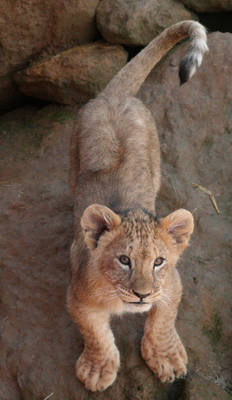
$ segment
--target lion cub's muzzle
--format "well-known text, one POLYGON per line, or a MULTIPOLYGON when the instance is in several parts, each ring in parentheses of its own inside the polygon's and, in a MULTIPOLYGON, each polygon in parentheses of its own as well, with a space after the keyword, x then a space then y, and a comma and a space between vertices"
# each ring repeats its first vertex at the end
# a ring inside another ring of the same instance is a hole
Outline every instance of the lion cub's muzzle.
POLYGON ((150 297, 151 292, 145 294, 137 292, 134 290, 132 290, 133 294, 137 297, 139 298, 139 303, 145 303, 144 299, 148 297, 149 295, 150 297))
POLYGON ((130 285, 130 289, 133 294, 138 298, 140 302, 145 302, 144 300, 150 296, 152 292, 153 286, 153 280, 151 276, 140 273, 136 273, 132 279, 130 285))
POLYGON ((139 305, 146 304, 151 304, 153 301, 153 297, 155 296, 156 298, 156 295, 152 290, 146 293, 143 291, 142 290, 139 292, 133 289, 128 289, 124 288, 120 285, 118 288, 119 290, 120 296, 123 301, 127 303, 134 304, 141 304, 139 305))

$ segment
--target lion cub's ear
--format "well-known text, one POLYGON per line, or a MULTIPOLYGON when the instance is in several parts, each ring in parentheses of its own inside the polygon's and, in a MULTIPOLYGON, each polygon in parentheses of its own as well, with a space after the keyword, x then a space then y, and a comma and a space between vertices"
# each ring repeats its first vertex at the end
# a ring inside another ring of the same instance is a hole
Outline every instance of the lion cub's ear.
POLYGON ((166 231, 174 240, 174 242, 180 252, 184 250, 184 249, 188 244, 189 240, 194 228, 194 222, 192 214, 188 211, 184 209, 179 209, 169 215, 161 220, 162 229, 166 231))
POLYGON ((97 204, 93 204, 85 209, 81 219, 81 226, 83 230, 84 234, 84 238, 85 242, 89 249, 93 249, 97 247, 97 242, 101 235, 105 230, 109 231, 115 228, 120 224, 121 220, 120 216, 115 213, 107 207, 97 204))

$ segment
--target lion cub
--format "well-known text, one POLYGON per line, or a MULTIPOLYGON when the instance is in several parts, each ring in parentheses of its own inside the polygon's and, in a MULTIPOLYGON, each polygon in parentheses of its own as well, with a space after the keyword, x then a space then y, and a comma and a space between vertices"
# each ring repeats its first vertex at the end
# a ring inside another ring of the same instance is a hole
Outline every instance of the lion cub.
POLYGON ((190 47, 180 66, 180 82, 184 83, 193 75, 207 49, 205 29, 196 21, 183 21, 170 27, 157 37, 117 74, 98 97, 87 104, 80 111, 76 128, 71 145, 71 186, 75 199, 75 237, 71 248, 72 278, 67 297, 68 309, 73 319, 78 325, 84 339, 84 350, 76 364, 76 375, 87 389, 93 391, 103 391, 114 382, 120 364, 119 355, 110 326, 110 315, 131 312, 148 312, 141 349, 144 360, 154 373, 164 382, 172 382, 175 378, 186 374, 187 354, 175 328, 175 321, 182 292, 181 280, 175 266, 180 255, 188 244, 190 236, 193 231, 193 217, 189 211, 182 209, 173 212, 165 218, 157 219, 155 212, 155 199, 160 186, 160 155, 159 142, 154 121, 151 114, 140 101, 134 97, 143 82, 151 70, 167 52, 180 40, 188 36, 190 40, 190 47))

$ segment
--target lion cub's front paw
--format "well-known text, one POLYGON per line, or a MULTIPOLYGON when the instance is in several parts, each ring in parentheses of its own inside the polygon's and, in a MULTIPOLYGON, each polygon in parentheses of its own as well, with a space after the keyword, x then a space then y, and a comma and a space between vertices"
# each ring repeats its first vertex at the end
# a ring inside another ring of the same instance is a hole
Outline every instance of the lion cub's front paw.
POLYGON ((111 353, 100 359, 96 356, 95 360, 92 354, 90 359, 84 351, 77 361, 76 366, 76 374, 78 378, 85 386, 87 390, 94 391, 103 391, 113 383, 116 377, 120 362, 119 359, 119 351, 115 348, 111 353))
POLYGON ((176 376, 178 378, 185 376, 187 372, 186 366, 188 361, 187 355, 185 349, 178 336, 177 335, 175 342, 172 347, 168 347, 166 350, 157 343, 150 340, 146 337, 143 337, 141 350, 143 358, 152 371, 159 377, 162 382, 173 382, 176 376))

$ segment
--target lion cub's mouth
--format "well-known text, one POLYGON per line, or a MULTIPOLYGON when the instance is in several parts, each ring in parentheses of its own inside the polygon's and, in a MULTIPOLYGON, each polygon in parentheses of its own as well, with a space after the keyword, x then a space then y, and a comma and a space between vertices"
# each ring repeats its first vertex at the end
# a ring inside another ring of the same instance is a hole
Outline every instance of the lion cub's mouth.
POLYGON ((134 305, 147 305, 151 303, 147 302, 141 301, 136 302, 132 301, 127 301, 123 300, 123 301, 126 305, 127 304, 131 305, 129 304, 134 305))
POLYGON ((152 304, 147 302, 139 302, 141 301, 135 302, 125 302, 124 300, 124 309, 125 311, 136 312, 144 312, 149 311, 152 306, 152 304))
POLYGON ((118 288, 119 290, 119 296, 120 296, 123 303, 128 304, 140 306, 149 305, 150 303, 150 301, 144 301, 142 298, 137 301, 136 300, 136 296, 132 295, 132 294, 130 291, 119 286, 118 288))

